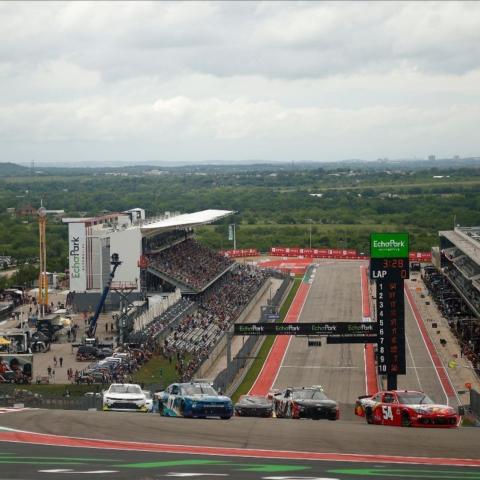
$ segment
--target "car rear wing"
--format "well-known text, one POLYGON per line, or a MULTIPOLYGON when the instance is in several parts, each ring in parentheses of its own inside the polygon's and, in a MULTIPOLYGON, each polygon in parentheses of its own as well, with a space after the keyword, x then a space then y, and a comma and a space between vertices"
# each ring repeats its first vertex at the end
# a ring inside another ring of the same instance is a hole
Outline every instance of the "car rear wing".
POLYGON ((367 398, 369 398, 372 396, 370 395, 360 395, 362 396, 358 396, 357 399, 360 400, 367 398))

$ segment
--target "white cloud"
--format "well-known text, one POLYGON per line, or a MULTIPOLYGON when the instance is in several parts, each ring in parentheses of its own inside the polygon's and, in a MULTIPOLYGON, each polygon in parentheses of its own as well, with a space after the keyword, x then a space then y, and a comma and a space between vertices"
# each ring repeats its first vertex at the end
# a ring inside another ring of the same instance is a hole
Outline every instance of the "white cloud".
POLYGON ((474 126, 480 121, 480 28, 480 4, 472 2, 340 2, 62 2, 40 3, 2 2, 0 8, 0 148, 9 157, 1 160, 62 159, 67 144, 76 144, 71 156, 80 162, 85 156, 111 160, 132 158, 132 151, 143 155, 138 161, 176 158, 187 161, 215 159, 238 160, 247 158, 329 160, 350 157, 365 157, 443 154, 478 155, 474 126))

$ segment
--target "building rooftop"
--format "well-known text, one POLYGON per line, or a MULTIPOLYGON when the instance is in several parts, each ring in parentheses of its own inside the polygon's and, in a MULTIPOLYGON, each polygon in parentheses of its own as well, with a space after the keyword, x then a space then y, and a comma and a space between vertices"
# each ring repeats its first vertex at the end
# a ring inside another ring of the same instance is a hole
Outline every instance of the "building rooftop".
POLYGON ((200 225, 211 223, 225 217, 232 215, 235 211, 209 209, 201 211, 187 214, 183 214, 159 220, 147 221, 149 220, 144 221, 141 226, 142 233, 148 233, 152 230, 160 231, 163 230, 170 230, 176 228, 189 228, 200 225))
POLYGON ((457 227, 452 231, 440 231, 438 236, 443 236, 448 240, 478 265, 480 266, 480 227, 457 227))

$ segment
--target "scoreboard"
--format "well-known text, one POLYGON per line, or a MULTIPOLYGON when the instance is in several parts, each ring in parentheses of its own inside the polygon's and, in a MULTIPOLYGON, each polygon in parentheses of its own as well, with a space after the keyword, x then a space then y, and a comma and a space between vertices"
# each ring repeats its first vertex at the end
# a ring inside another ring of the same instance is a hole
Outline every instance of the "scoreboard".
POLYGON ((396 387, 396 375, 406 374, 405 335, 405 313, 404 280, 409 278, 409 235, 405 233, 371 233, 371 244, 370 279, 376 280, 376 305, 378 329, 377 354, 378 374, 387 375, 390 384, 389 388, 396 387))

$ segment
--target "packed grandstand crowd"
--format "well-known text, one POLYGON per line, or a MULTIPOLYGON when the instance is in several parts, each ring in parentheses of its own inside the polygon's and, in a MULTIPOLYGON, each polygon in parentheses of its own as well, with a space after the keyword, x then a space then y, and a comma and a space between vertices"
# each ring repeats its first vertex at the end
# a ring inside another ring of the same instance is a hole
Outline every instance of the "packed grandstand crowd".
POLYGON ((216 252, 192 239, 188 239, 158 253, 148 255, 149 265, 178 281, 189 286, 198 291, 201 291, 233 264, 233 261, 221 255, 216 252))
POLYGON ((189 380, 202 363, 209 355, 219 340, 224 331, 228 330, 255 295, 269 276, 270 272, 262 271, 253 266, 237 264, 201 294, 191 298, 185 297, 171 307, 154 320, 142 331, 133 333, 128 337, 128 342, 139 346, 150 354, 159 350, 159 340, 164 339, 160 344, 160 352, 166 358, 175 363, 179 376, 183 380, 189 380))

